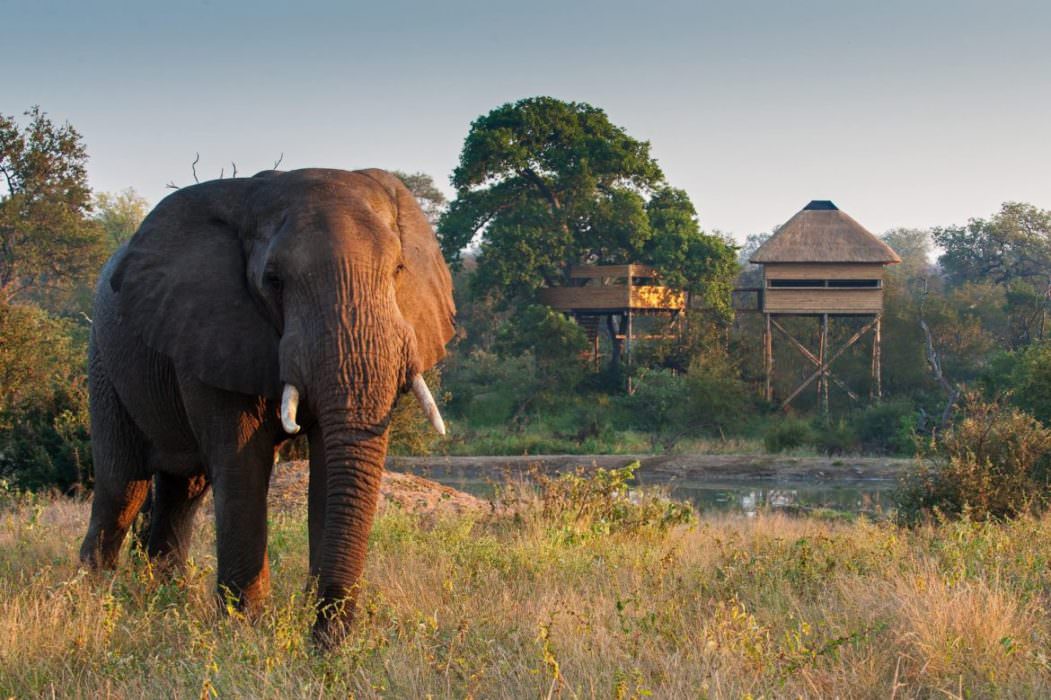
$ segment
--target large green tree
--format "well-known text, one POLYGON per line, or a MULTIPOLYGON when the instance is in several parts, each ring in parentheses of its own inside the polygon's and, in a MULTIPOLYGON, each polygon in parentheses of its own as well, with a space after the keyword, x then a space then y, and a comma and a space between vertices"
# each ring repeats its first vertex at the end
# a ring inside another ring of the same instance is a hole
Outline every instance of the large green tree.
POLYGON ((950 283, 956 286, 975 285, 995 285, 1003 290, 1004 298, 1003 308, 1008 317, 1008 331, 1001 341, 1016 349, 1048 336, 1048 316, 1051 311, 1051 212, 1025 203, 1007 202, 990 219, 972 218, 966 226, 952 226, 933 229, 933 239, 944 251, 939 262, 950 283))
POLYGON ((0 303, 34 300, 54 303, 55 295, 97 272, 105 253, 105 248, 99 226, 89 218, 92 202, 86 174, 87 154, 79 134, 69 123, 57 127, 37 106, 24 113, 29 122, 21 129, 14 118, 0 114, 0 275, 0 303))
POLYGON ((506 299, 529 299, 537 288, 565 283, 570 266, 580 264, 651 263, 659 267, 669 281, 684 288, 717 290, 725 297, 736 268, 732 248, 724 240, 701 233, 693 207, 685 193, 668 187, 647 143, 631 137, 594 106, 538 96, 498 107, 472 124, 452 179, 457 196, 438 223, 446 258, 455 265, 469 246, 478 246, 478 269, 474 279, 480 290, 497 290, 506 299))
POLYGON ((93 218, 102 228, 105 233, 107 246, 110 250, 114 250, 127 241, 136 231, 150 209, 148 201, 130 187, 115 193, 100 193, 95 196, 93 218))
POLYGON ((446 197, 438 188, 431 176, 422 172, 408 173, 394 169, 393 173, 401 180, 415 197, 431 226, 437 226, 440 217, 447 205, 446 197))

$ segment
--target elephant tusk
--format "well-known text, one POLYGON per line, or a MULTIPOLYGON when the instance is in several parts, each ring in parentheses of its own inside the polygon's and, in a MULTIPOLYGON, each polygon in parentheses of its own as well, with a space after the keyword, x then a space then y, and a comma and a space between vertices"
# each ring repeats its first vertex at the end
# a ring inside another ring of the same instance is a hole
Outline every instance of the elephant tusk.
POLYGON ((296 421, 299 399, 300 398, 298 390, 291 384, 285 384, 282 397, 280 413, 282 425, 286 433, 291 434, 295 434, 299 432, 300 428, 296 421))
POLYGON ((445 425, 438 408, 422 374, 417 374, 413 380, 412 385, 412 390, 414 394, 419 401, 427 417, 435 429, 439 434, 444 436, 446 433, 445 425))

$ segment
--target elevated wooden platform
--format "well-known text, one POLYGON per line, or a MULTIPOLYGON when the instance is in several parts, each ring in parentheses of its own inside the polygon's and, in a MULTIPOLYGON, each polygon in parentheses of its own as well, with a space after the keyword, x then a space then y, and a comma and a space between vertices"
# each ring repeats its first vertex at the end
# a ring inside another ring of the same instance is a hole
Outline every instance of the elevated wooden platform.
POLYGON ((577 266, 571 269, 570 275, 571 285, 547 288, 539 291, 539 301, 563 312, 577 314, 644 313, 648 312, 667 313, 677 313, 685 310, 686 298, 685 294, 654 283, 657 273, 649 266, 632 264, 626 265, 592 266, 577 266))
POLYGON ((814 368, 780 404, 785 410, 798 395, 816 381, 819 401, 825 416, 829 414, 829 388, 833 383, 856 402, 859 396, 831 372, 832 363, 867 334, 872 334, 872 366, 871 399, 878 400, 881 394, 881 323, 883 308, 883 280, 885 265, 901 262, 898 254, 828 200, 814 200, 787 222, 751 256, 750 262, 763 267, 763 285, 756 295, 758 308, 764 315, 765 398, 773 401, 774 334, 782 335, 814 368), (785 316, 817 317, 819 324, 818 346, 814 352, 792 334, 778 319, 785 316), (837 317, 865 317, 870 319, 837 349, 830 346, 829 320, 837 317))
MULTIPOLYGON (((585 331, 591 344, 591 357, 597 372, 599 366, 600 344, 599 339, 600 325, 604 319, 609 338, 612 366, 618 365, 623 358, 630 367, 634 342, 640 337, 651 338, 652 334, 637 335, 633 317, 642 316, 667 316, 675 320, 676 333, 681 333, 681 323, 687 300, 687 294, 659 285, 657 271, 648 265, 626 264, 622 265, 584 265, 571 267, 567 285, 539 290, 538 297, 541 302, 574 318, 585 331)), ((632 391, 630 375, 627 390, 632 391)))

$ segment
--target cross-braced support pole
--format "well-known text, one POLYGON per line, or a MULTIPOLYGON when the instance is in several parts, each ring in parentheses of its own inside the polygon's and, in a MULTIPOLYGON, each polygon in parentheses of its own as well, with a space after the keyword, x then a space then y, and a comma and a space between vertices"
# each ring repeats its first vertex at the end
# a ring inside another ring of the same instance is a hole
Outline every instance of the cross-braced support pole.
POLYGON ((829 411, 829 384, 830 372, 825 363, 825 358, 828 351, 828 335, 829 317, 827 313, 822 315, 820 340, 819 343, 819 366, 823 369, 818 381, 819 398, 823 415, 827 418, 829 411))
MULTIPOLYGON (((881 316, 877 315, 854 334, 837 350, 830 355, 826 349, 823 357, 818 358, 818 368, 804 380, 781 404, 781 409, 787 409, 791 402, 811 384, 816 379, 821 379, 826 376, 831 377, 830 366, 847 350, 879 323, 881 316)), ((776 328, 790 337, 798 347, 802 346, 793 338, 778 324, 774 322, 776 328)), ((827 334, 827 330, 823 329, 823 335, 827 334)), ((808 350, 805 354, 812 355, 808 350)))

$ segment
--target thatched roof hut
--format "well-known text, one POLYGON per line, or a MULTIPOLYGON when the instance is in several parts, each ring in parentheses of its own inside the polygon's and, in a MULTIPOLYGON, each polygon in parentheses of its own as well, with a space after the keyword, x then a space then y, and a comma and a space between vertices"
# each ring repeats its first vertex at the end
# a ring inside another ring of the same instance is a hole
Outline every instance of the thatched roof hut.
POLYGON ((814 200, 790 219, 752 255, 750 262, 754 264, 783 263, 833 263, 892 264, 901 262, 899 256, 888 246, 851 217, 837 208, 830 200, 814 200))
POLYGON ((750 262, 762 265, 764 276, 762 309, 765 313, 858 315, 879 313, 883 308, 883 266, 901 262, 899 256, 889 247, 847 214, 839 210, 830 200, 814 200, 795 215, 751 256, 750 262))

